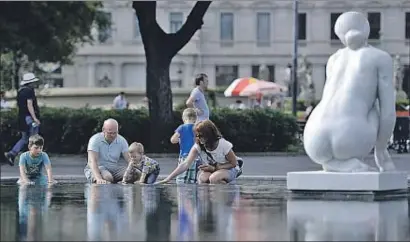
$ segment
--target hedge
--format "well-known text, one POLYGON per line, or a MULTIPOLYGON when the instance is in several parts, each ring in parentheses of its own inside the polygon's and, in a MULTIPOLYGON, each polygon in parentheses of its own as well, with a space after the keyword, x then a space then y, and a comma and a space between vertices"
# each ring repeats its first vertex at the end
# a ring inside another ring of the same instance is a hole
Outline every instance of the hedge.
MULTIPOLYGON (((182 122, 181 111, 174 111, 174 123, 167 128, 162 137, 155 146, 150 147, 150 123, 147 109, 133 110, 119 110, 84 109, 55 108, 41 107, 41 123, 40 133, 45 139, 45 150, 50 153, 69 154, 77 154, 86 152, 87 141, 95 133, 101 131, 103 121, 108 118, 115 118, 121 126, 119 132, 130 142, 137 141, 143 143, 147 153, 177 153, 179 149, 178 145, 171 144, 169 140, 175 130, 182 122)), ((216 123, 224 137, 233 143, 235 151, 241 152, 286 151, 289 146, 295 144, 298 126, 294 117, 270 109, 238 110, 224 108, 212 110, 210 119, 216 123)), ((17 109, 0 113, 1 117, 0 129, 1 145, 1 150, 9 150, 20 137, 17 122, 17 109)))

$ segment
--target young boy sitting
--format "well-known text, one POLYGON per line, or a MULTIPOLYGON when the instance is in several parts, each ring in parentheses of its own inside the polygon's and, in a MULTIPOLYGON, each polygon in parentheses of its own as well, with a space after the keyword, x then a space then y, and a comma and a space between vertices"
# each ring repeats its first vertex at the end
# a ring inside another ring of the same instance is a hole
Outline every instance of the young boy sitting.
POLYGON ((131 161, 128 166, 123 177, 122 183, 129 183, 134 181, 137 179, 136 183, 140 183, 153 184, 156 180, 160 172, 160 168, 158 162, 144 155, 144 146, 140 143, 134 142, 129 146, 129 150, 131 161), (139 181, 138 179, 139 176, 139 181))
MULTIPOLYGON (((195 142, 194 126, 197 120, 197 115, 195 109, 191 108, 188 108, 183 111, 182 117, 184 124, 180 125, 175 131, 173 135, 170 140, 174 145, 179 143, 180 149, 178 164, 183 163, 187 157, 191 149, 195 142)), ((197 183, 198 163, 195 161, 189 169, 178 176, 177 175, 176 182, 178 184, 193 184, 197 183)))
POLYGON ((28 148, 30 150, 20 155, 19 162, 20 178, 17 183, 22 184, 35 184, 44 185, 48 183, 57 183, 53 178, 52 173, 51 163, 49 157, 47 153, 43 152, 44 140, 40 135, 37 134, 30 137, 29 139, 28 148), (45 167, 47 174, 47 178, 43 173, 43 167, 45 167))

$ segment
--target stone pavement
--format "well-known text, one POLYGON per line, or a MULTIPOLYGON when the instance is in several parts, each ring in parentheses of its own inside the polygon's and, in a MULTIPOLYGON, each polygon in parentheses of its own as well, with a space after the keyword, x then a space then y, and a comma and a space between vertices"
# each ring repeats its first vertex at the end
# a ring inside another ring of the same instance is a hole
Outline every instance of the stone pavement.
MULTIPOLYGON (((256 176, 260 177, 285 176, 287 172, 294 171, 300 171, 317 170, 321 167, 311 162, 307 156, 303 155, 293 156, 257 156, 249 155, 247 156, 241 156, 244 160, 244 176, 256 176)), ((85 156, 78 155, 70 156, 62 156, 58 157, 50 155, 53 168, 53 174, 57 176, 76 176, 83 175, 83 170, 86 163, 85 156)), ((161 168, 161 175, 167 175, 176 167, 177 159, 177 155, 171 155, 168 157, 154 158, 159 161, 161 168)), ((391 154, 394 160, 396 165, 399 170, 407 171, 410 176, 410 154, 391 154)), ((19 175, 18 164, 13 167, 2 164, 0 174, 1 178, 10 177, 15 177, 19 175)), ((373 159, 372 155, 365 158, 370 164, 374 165, 373 159)))

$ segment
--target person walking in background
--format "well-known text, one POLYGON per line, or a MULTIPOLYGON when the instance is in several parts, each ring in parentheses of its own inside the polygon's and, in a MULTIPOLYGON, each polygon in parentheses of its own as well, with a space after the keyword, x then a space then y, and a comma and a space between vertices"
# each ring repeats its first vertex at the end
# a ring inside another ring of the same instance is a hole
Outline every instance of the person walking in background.
POLYGON ((27 73, 23 75, 23 79, 20 83, 20 88, 17 94, 18 120, 18 124, 21 135, 20 139, 9 152, 4 153, 5 158, 11 166, 14 166, 14 162, 15 158, 18 154, 28 143, 29 137, 39 132, 40 119, 40 111, 38 105, 37 100, 34 89, 33 84, 40 80, 32 73, 27 73))
POLYGON ((114 99, 113 104, 113 108, 119 110, 127 109, 128 102, 127 101, 125 97, 125 93, 124 92, 120 92, 114 99))
MULTIPOLYGON (((197 114, 193 108, 188 108, 183 111, 182 117, 184 124, 180 125, 175 131, 175 132, 171 138, 171 143, 175 144, 179 143, 180 149, 179 157, 178 161, 178 165, 185 161, 191 149, 195 143, 195 139, 194 126, 196 122, 197 118, 197 114)), ((185 183, 188 184, 193 184, 197 183, 198 161, 194 161, 192 165, 188 169, 188 170, 177 176, 176 180, 177 184, 185 183)))
POLYGON ((192 90, 190 96, 186 102, 187 107, 194 108, 196 108, 195 109, 197 113, 197 122, 209 119, 210 113, 205 96, 205 91, 207 90, 208 84, 208 77, 206 74, 202 73, 198 74, 195 78, 195 83, 196 87, 192 90))

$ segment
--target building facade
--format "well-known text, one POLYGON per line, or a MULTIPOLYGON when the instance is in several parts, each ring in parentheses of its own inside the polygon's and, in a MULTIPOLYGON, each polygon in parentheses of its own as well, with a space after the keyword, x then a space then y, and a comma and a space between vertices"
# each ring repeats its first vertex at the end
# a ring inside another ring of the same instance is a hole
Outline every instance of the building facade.
MULTIPOLYGON (((270 81, 283 82, 288 79, 287 68, 292 59, 293 31, 293 17, 292 0, 257 0, 255 1, 214 1, 206 13, 202 29, 196 32, 192 39, 173 59, 170 71, 172 88, 189 88, 193 86, 192 78, 196 73, 203 72, 208 74, 211 87, 228 86, 236 77, 257 76, 260 65, 268 67, 270 81)), ((381 0, 377 1, 343 0, 301 0, 299 6, 299 36, 298 45, 300 54, 306 56, 308 61, 312 63, 312 77, 318 92, 316 97, 320 98, 325 80, 325 67, 329 56, 342 46, 333 31, 334 22, 342 12, 353 10, 360 11, 367 14, 371 27, 370 44, 385 50, 393 55, 399 55, 402 62, 407 68, 409 64, 410 16, 410 0, 381 0)), ((100 86, 145 89, 145 56, 137 19, 130 1, 106 1, 103 10, 112 21, 112 28, 101 30, 94 29, 93 33, 98 41, 92 45, 84 45, 79 48, 72 66, 63 66, 64 87, 96 87, 100 86)), ((173 1, 157 1, 157 21, 164 31, 170 33, 178 31, 194 6, 195 1, 173 1)), ((404 89, 409 91, 407 70, 404 76, 404 89)))

